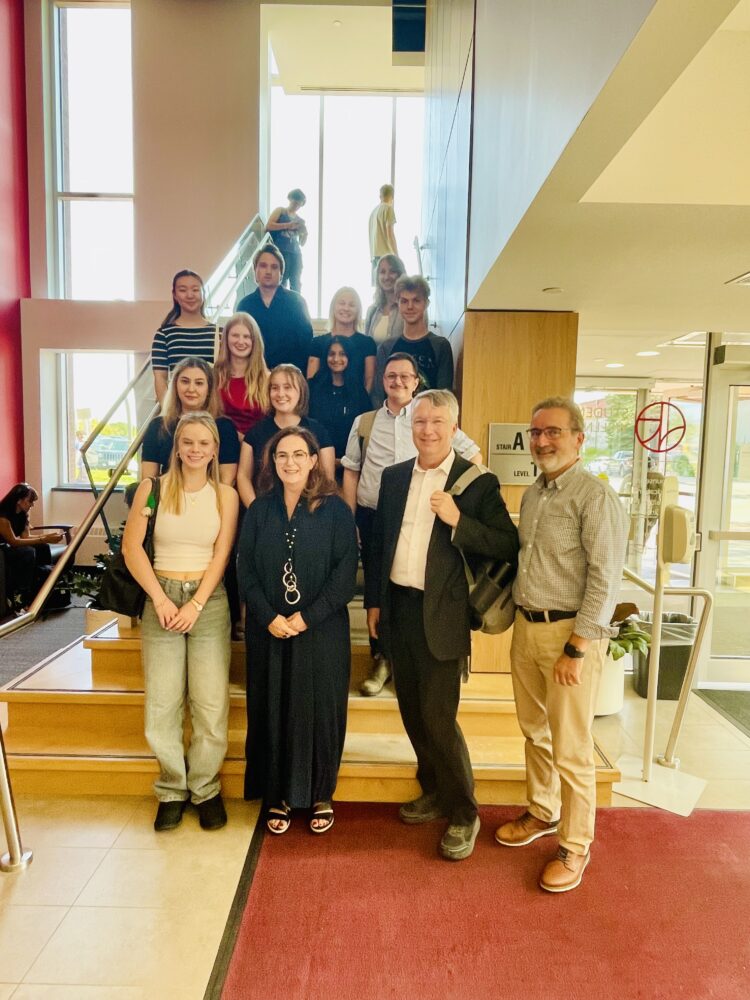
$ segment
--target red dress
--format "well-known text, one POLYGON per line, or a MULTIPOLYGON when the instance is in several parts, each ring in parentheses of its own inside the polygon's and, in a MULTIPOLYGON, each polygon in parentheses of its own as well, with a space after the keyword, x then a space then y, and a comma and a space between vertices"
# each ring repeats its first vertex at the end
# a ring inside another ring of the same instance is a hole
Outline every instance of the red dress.
POLYGON ((267 415, 258 402, 248 402, 246 398, 246 389, 244 376, 231 378, 226 386, 219 390, 225 415, 230 419, 241 436, 245 434, 267 415))

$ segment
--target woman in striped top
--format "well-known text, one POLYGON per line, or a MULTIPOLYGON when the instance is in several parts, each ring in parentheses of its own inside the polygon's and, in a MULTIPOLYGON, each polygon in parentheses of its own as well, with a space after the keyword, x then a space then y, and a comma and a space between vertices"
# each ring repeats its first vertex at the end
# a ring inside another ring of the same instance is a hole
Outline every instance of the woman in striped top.
POLYGON ((154 336, 152 347, 152 365, 156 397, 161 404, 166 394, 170 371, 186 357, 198 357, 212 365, 215 355, 216 326, 208 321, 204 313, 205 295, 202 279, 193 270, 185 269, 178 272, 173 278, 172 287, 173 306, 154 336))

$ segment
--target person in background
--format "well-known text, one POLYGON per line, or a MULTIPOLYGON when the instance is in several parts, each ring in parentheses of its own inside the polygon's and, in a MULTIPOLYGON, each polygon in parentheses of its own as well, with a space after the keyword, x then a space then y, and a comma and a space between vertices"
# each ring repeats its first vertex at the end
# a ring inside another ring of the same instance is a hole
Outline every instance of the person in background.
MULTIPOLYGON (((0 501, 0 540, 8 546, 6 576, 14 593, 19 595, 22 606, 27 606, 51 571, 52 561, 51 544, 58 544, 64 540, 64 532, 56 530, 34 535, 30 532, 29 513, 38 499, 37 491, 27 483, 18 483, 13 486, 0 501)), ((9 600, 14 595, 9 592, 9 600)), ((2 608, 0 615, 6 613, 2 608)))
POLYGON ((174 370, 164 402, 161 416, 154 418, 149 424, 144 437, 141 454, 141 478, 151 478, 166 471, 173 451, 174 432, 180 417, 187 413, 207 411, 216 422, 220 440, 218 457, 219 465, 218 470, 220 482, 233 486, 236 478, 240 446, 234 426, 228 418, 219 416, 220 408, 216 387, 214 372, 211 366, 199 358, 189 357, 182 360, 174 370))
POLYGON ((370 253, 372 268, 372 284, 376 285, 376 273, 379 259, 386 254, 398 255, 398 249, 394 229, 396 218, 393 204, 394 200, 394 187, 389 184, 383 184, 380 189, 380 201, 370 214, 368 228, 370 253))
POLYGON ((152 566, 143 547, 153 483, 149 477, 139 485, 123 534, 122 551, 129 570, 147 594, 141 629, 145 692, 145 723, 147 740, 159 763, 160 773, 154 787, 159 804, 154 824, 156 831, 167 831, 179 825, 189 798, 197 808, 201 828, 214 831, 228 822, 222 799, 219 774, 227 749, 229 700, 230 625, 227 599, 222 581, 236 530, 238 499, 234 489, 218 481, 219 432, 211 415, 204 412, 183 414, 174 432, 174 453, 159 487, 160 496, 154 528, 154 561, 152 566), (184 747, 184 714, 187 697, 192 730, 187 753, 184 747))
POLYGON ((216 354, 216 326, 205 317, 205 293, 202 279, 196 272, 184 268, 174 276, 172 284, 173 305, 153 338, 152 351, 152 365, 156 398, 162 404, 166 394, 170 373, 179 362, 187 357, 197 357, 212 365, 216 354))
POLYGON ((255 499, 267 444, 280 429, 299 426, 312 432, 320 448, 322 470, 326 478, 333 479, 335 468, 335 452, 329 433, 321 423, 306 416, 309 405, 309 387, 301 371, 295 365, 281 364, 272 370, 269 379, 269 390, 271 413, 246 434, 241 446, 237 479, 237 487, 243 504, 247 509, 255 499))
POLYGON ((420 276, 402 276, 396 283, 394 291, 403 323, 403 333, 386 341, 379 346, 376 362, 376 390, 388 358, 393 352, 404 352, 413 356, 417 363, 423 387, 431 389, 452 389, 454 373, 453 353, 448 339, 428 331, 426 315, 430 296, 430 288, 428 282, 420 276))
POLYGON ((405 266, 397 255, 387 254, 378 261, 377 272, 377 283, 373 303, 368 309, 365 320, 365 335, 372 338, 377 347, 385 341, 401 336, 403 330, 403 321, 399 312, 395 291, 395 286, 398 279, 405 274, 405 266))
MULTIPOLYGON (((390 466, 416 456, 412 430, 413 399, 420 385, 416 361, 410 354, 396 353, 390 356, 383 379, 386 400, 381 408, 361 414, 353 424, 342 465, 344 469, 342 495, 354 513, 359 533, 365 585, 372 568, 372 533, 383 471, 390 466)), ((360 687, 360 692, 367 696, 377 695, 391 676, 391 665, 383 655, 377 638, 371 635, 370 644, 373 661, 370 673, 360 687)), ((459 455, 473 463, 481 463, 481 453, 478 445, 458 428, 451 443, 459 455)))
POLYGON ((451 392, 431 389, 416 396, 413 407, 412 428, 417 457, 383 470, 373 536, 373 570, 366 579, 365 600, 369 632, 380 639, 393 667, 396 692, 402 720, 417 757, 417 776, 423 794, 400 807, 399 814, 404 824, 422 824, 444 816, 449 822, 438 847, 442 856, 455 862, 471 855, 479 828, 471 761, 457 718, 461 684, 471 649, 469 593, 462 554, 471 562, 482 557, 516 563, 519 537, 502 499, 496 475, 488 471, 478 477, 457 497, 450 496, 450 488, 471 467, 452 447, 458 419, 458 402, 451 392))
POLYGON ((302 371, 306 371, 313 335, 312 326, 305 301, 298 293, 281 287, 285 264, 283 255, 274 244, 265 244, 254 254, 253 263, 257 287, 255 291, 242 298, 236 306, 236 311, 249 313, 257 322, 263 336, 266 364, 270 370, 280 364, 294 364, 302 371))
POLYGON ((248 313, 234 313, 225 325, 218 357, 213 370, 224 413, 233 423, 240 439, 268 413, 270 406, 268 391, 269 372, 265 362, 263 337, 255 320, 248 313))
POLYGON ((330 333, 314 337, 307 367, 307 378, 311 381, 325 363, 332 337, 347 338, 347 355, 349 359, 349 375, 357 379, 367 392, 371 392, 375 369, 376 346, 373 339, 359 332, 362 316, 361 300, 356 290, 350 287, 341 287, 332 297, 329 313, 330 333))
POLYGON ((594 744, 591 730, 599 682, 609 640, 618 630, 609 626, 618 597, 630 521, 613 488, 584 469, 578 456, 585 437, 581 408, 569 397, 550 397, 538 403, 533 409, 529 431, 531 454, 541 474, 525 492, 521 502, 519 530, 521 544, 518 573, 512 589, 516 610, 511 649, 511 671, 519 725, 525 737, 528 810, 496 829, 495 840, 502 845, 519 848, 545 836, 558 834, 557 856, 544 865, 538 885, 552 894, 576 889, 589 862, 595 827, 596 791, 594 744))
POLYGON ((245 799, 263 798, 267 807, 267 828, 271 834, 283 834, 290 826, 292 808, 311 808, 310 832, 323 835, 334 824, 332 801, 345 738, 349 688, 351 645, 347 604, 354 595, 357 563, 356 533, 352 514, 336 495, 334 482, 323 472, 318 441, 306 428, 288 427, 277 433, 269 443, 269 462, 264 466, 258 497, 246 513, 239 546, 238 569, 240 593, 247 606, 246 640, 247 658, 247 724, 245 799))
POLYGON ((306 204, 306 197, 300 189, 293 189, 287 194, 288 204, 286 208, 278 207, 273 210, 266 225, 266 230, 271 236, 273 241, 283 255, 285 265, 282 283, 298 294, 301 290, 302 255, 301 248, 305 244, 308 235, 305 222, 297 213, 306 204))
POLYGON ((345 451, 354 419, 370 408, 370 399, 356 372, 352 372, 350 339, 336 335, 329 342, 325 365, 312 380, 310 386, 310 415, 327 429, 333 442, 336 459, 336 479, 340 482, 343 472, 340 463, 345 451))

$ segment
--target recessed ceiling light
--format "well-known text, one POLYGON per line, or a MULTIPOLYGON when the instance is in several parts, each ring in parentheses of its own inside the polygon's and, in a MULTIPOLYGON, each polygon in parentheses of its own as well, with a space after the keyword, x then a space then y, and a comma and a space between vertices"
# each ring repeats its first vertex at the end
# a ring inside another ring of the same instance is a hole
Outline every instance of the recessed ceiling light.
POLYGON ((333 23, 333 27, 338 29, 342 26, 342 22, 339 20, 334 20, 333 23))
POLYGON ((604 367, 611 368, 620 368, 624 367, 624 363, 607 363, 604 367))
POLYGON ((553 294, 560 294, 563 292, 563 288, 555 286, 550 286, 542 289, 542 293, 553 294))
POLYGON ((661 353, 658 351, 640 351, 636 353, 636 356, 643 357, 650 357, 657 356, 661 353))

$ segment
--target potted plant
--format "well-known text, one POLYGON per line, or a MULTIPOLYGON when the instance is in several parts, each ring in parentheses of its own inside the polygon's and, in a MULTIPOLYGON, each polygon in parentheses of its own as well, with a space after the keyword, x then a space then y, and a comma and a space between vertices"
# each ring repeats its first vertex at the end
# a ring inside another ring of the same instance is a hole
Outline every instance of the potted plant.
POLYGON ((616 636, 610 638, 607 655, 603 666, 595 712, 597 716, 615 714, 622 709, 624 698, 624 678, 626 666, 632 670, 633 664, 632 654, 634 650, 647 654, 650 643, 650 635, 644 632, 635 618, 638 614, 638 608, 632 603, 617 604, 612 619, 612 625, 618 628, 616 636))

